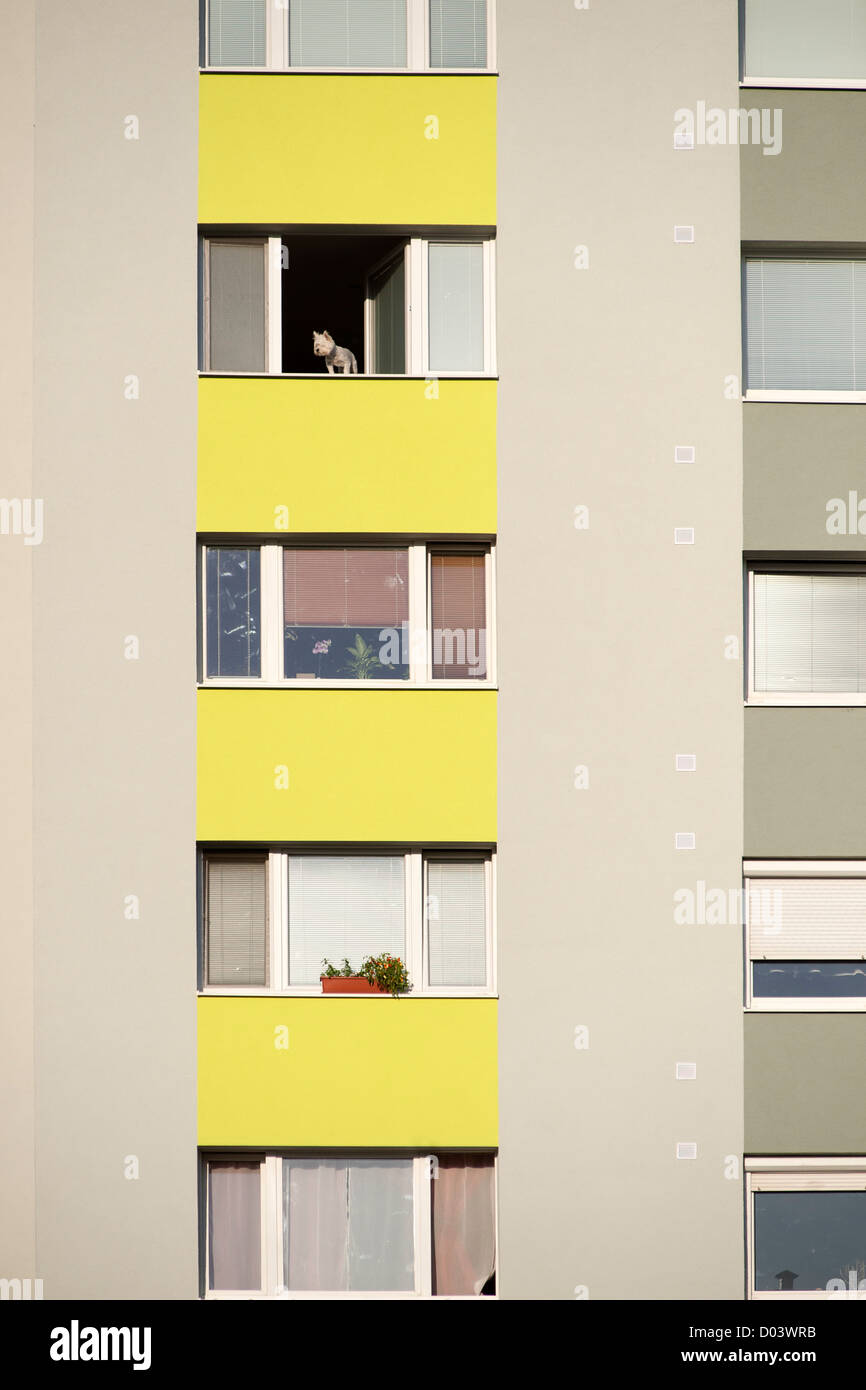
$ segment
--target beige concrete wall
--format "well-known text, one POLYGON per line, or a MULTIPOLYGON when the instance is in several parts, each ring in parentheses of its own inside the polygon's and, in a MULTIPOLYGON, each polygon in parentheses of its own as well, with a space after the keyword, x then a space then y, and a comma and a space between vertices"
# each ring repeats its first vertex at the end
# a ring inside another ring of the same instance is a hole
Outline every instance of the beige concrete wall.
MULTIPOLYGON (((32 844, 32 664, 31 585, 37 550, 24 544, 24 535, 2 534, 0 538, 0 651, 3 657, 0 684, 0 724, 4 732, 0 754, 0 870, 3 884, 0 917, 3 968, 0 983, 0 1278, 38 1278, 35 1252, 34 1101, 33 861, 32 844)), ((0 495, 7 500, 32 498, 33 365, 32 361, 34 33, 33 6, 21 3, 0 8, 0 49, 3 55, 3 76, 0 85, 0 152, 4 253, 0 265, 0 418, 4 422, 0 468, 0 495)))
POLYGON ((37 1028, 37 1263, 46 1298, 189 1298, 197 1294, 195 1079, 194 705, 195 687, 196 137, 197 6, 192 1, 40 0, 36 7, 35 492, 45 500, 45 537, 34 557, 34 691, 37 1028), (139 139, 125 139, 131 115, 139 119, 139 139), (131 636, 140 642, 139 659, 126 659, 131 636), (127 399, 132 375, 139 379, 139 399, 127 399))
POLYGON ((673 149, 674 113, 697 102, 737 106, 737 8, 723 1, 539 6, 500 0, 499 232, 498 236, 500 752, 499 768, 500 1134, 501 1294, 515 1298, 671 1299, 742 1298, 742 991, 740 927, 677 926, 672 915, 676 889, 739 885, 742 847, 742 666, 725 656, 727 637, 740 638, 742 544, 738 148, 673 149), (674 224, 695 225, 694 245, 674 244, 674 224), (676 1062, 696 1062, 697 1081, 675 1081, 676 1062), (676 445, 695 445, 695 465, 674 464, 676 445), (696 773, 674 772, 679 752, 697 755, 696 773), (674 527, 694 527, 694 546, 674 546, 674 527), (695 851, 674 850, 677 831, 696 833, 695 851), (677 1160, 677 1142, 697 1143, 697 1160, 677 1160), (577 506, 589 507, 589 529, 575 529, 577 506), (577 246, 588 248, 589 268, 573 268, 577 246), (588 768, 588 788, 574 788, 578 766, 588 768))

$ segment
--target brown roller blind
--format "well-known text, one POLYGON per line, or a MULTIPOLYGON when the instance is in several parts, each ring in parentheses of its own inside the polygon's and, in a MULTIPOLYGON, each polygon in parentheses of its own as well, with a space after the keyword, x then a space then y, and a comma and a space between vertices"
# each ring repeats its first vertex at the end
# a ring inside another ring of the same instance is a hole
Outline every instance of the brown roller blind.
POLYGON ((408 619, 408 550, 331 549, 327 550, 285 549, 284 554, 284 620, 287 625, 382 627, 398 626, 408 619))
POLYGON ((486 673, 486 623, 485 558, 483 554, 459 554, 435 554, 431 557, 432 667, 433 679, 483 678, 486 673))

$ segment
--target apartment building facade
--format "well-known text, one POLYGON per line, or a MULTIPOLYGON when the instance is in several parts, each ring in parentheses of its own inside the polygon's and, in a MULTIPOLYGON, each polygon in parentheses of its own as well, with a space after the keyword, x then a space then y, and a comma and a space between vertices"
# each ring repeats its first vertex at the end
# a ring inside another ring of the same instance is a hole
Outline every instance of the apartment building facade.
POLYGON ((38 3, 3 18, 10 69, 5 130, 17 194, 3 389, 12 426, 0 562, 16 602, 5 614, 7 744, 9 971, 4 987, 4 1274, 42 1279, 45 1298, 802 1299, 866 1277, 866 1140, 859 1108, 866 946, 866 852, 858 820, 866 685, 859 474, 866 274, 856 167, 866 80, 866 5, 758 0, 518 4, 516 0, 245 0, 38 3), (409 994, 323 993, 322 965, 386 953, 406 962, 409 994))

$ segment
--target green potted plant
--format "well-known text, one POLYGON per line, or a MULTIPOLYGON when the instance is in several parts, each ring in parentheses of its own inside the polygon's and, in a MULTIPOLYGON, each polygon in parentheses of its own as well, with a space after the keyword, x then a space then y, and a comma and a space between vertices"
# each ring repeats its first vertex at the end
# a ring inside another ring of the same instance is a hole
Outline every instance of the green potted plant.
POLYGON ((384 953, 377 956, 367 956, 358 971, 354 971, 348 959, 344 958, 342 966, 338 968, 326 959, 322 961, 323 971, 320 977, 323 993, 362 994, 390 994, 396 998, 399 994, 411 992, 412 986, 405 966, 399 957, 384 953))

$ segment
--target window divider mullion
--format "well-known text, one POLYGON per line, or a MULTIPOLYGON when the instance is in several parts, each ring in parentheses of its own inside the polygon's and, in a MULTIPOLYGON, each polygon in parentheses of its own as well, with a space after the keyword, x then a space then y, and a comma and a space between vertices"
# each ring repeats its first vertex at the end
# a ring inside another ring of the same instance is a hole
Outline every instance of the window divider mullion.
POLYGON ((427 621, 427 590, 428 586, 427 553, 426 545, 409 545, 409 679, 412 684, 429 680, 427 621))
POLYGON ((261 622, 262 678, 271 681, 281 680, 283 676, 282 628, 281 624, 282 608, 282 546, 264 544, 261 548, 261 622))

